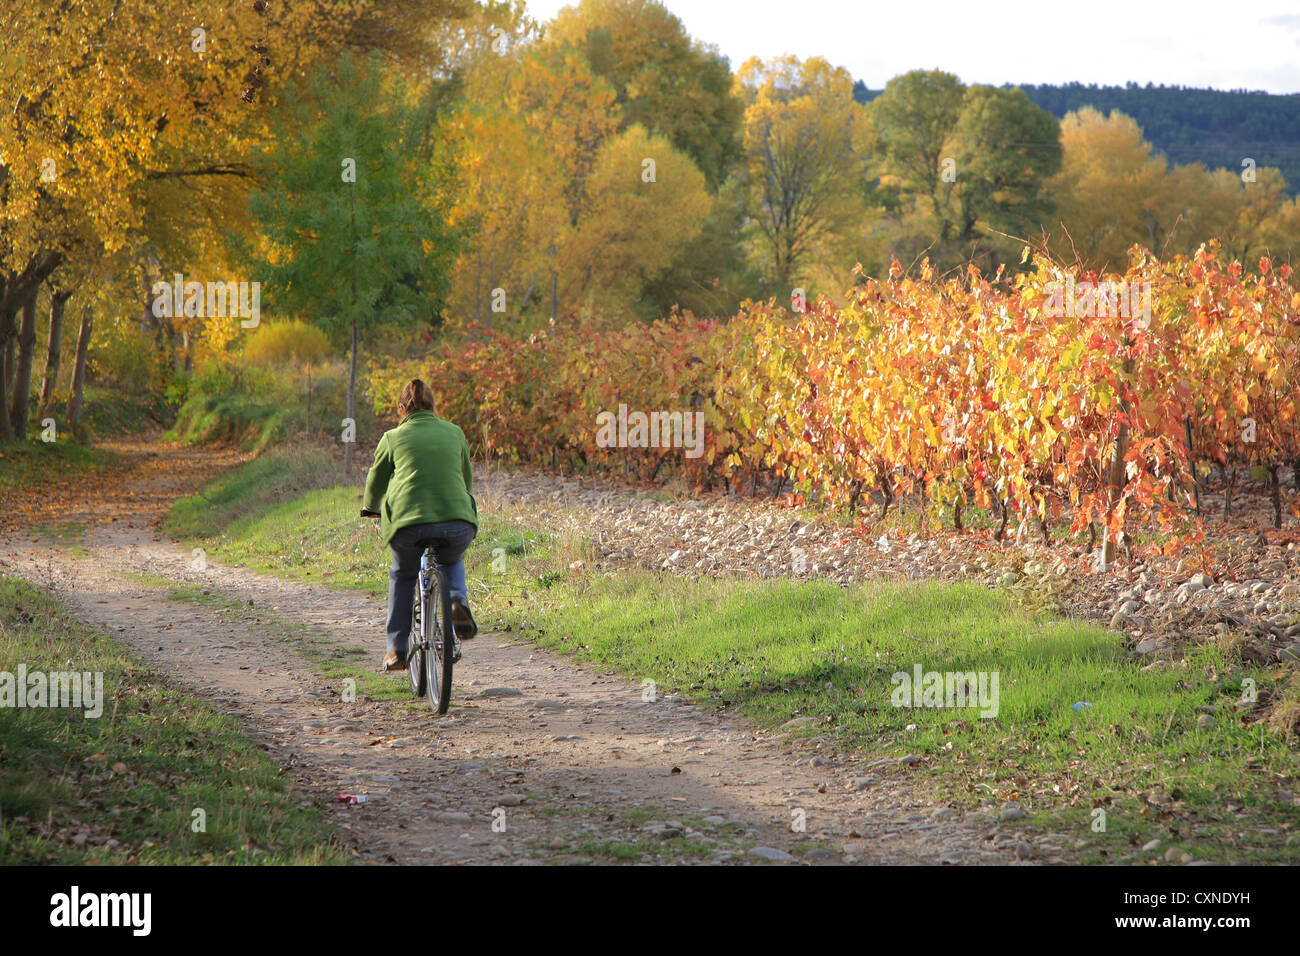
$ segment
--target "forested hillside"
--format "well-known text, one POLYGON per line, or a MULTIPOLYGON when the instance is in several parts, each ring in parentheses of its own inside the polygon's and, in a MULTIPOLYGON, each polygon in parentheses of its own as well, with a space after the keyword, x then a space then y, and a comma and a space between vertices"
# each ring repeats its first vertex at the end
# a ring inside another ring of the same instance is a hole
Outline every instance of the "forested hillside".
MULTIPOLYGON (((1159 85, 1100 86, 1075 82, 1063 85, 1019 84, 1032 102, 1059 118, 1089 105, 1102 112, 1119 111, 1134 119, 1155 148, 1172 163, 1187 164, 1199 162, 1210 168, 1242 169, 1243 158, 1254 158, 1256 165, 1280 168, 1293 195, 1300 176, 1300 94, 1281 95, 1242 90, 1226 91, 1159 85)), ((854 96, 861 103, 870 102, 883 91, 869 89, 860 81, 855 85, 854 96)))

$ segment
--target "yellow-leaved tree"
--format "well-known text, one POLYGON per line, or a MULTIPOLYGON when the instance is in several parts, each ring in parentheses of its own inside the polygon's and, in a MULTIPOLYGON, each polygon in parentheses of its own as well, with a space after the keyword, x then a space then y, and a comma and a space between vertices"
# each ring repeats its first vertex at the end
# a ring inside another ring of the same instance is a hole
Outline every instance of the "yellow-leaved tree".
POLYGON ((705 178, 693 161, 662 135, 652 135, 640 126, 634 126, 605 142, 590 173, 578 219, 563 250, 560 273, 566 279, 562 289, 565 300, 598 316, 615 317, 632 315, 646 287, 667 271, 698 235, 712 205, 705 178))
POLYGON ((649 132, 662 135, 694 161, 704 175, 712 191, 718 188, 739 156, 739 132, 743 103, 734 90, 729 64, 716 47, 691 39, 680 19, 658 0, 583 0, 562 10, 546 28, 545 43, 579 53, 593 73, 603 79, 616 94, 624 129, 639 125, 649 132))
MULTIPOLYGON (((361 14, 375 6, 362 0, 309 0, 293 4, 243 3, 198 10, 180 0, 127 4, 106 0, 86 0, 42 9, 40 16, 11 5, 0 11, 0 88, 11 94, 6 122, 0 124, 0 351, 21 332, 12 399, 0 421, 0 439, 25 430, 33 349, 26 316, 20 331, 13 318, 47 280, 71 291, 89 274, 90 263, 121 255, 149 267, 149 223, 169 218, 201 230, 212 216, 186 217, 193 204, 167 205, 178 193, 165 187, 182 180, 197 191, 224 178, 245 178, 248 146, 266 130, 266 114, 260 109, 275 76, 291 76, 316 56, 325 55, 361 14), (320 37, 318 44, 302 44, 303 36, 320 37)), ((144 302, 137 285, 130 311, 138 318, 144 302)), ((0 395, 9 398, 10 386, 0 364, 0 395)), ((128 290, 139 278, 115 270, 128 290)))
POLYGON ((553 152, 520 113, 506 106, 513 77, 539 30, 526 15, 522 0, 485 6, 463 20, 447 21, 441 39, 464 96, 446 120, 447 140, 457 165, 456 180, 460 185, 451 213, 455 227, 464 227, 467 237, 453 268, 447 297, 446 324, 454 328, 471 322, 489 328, 518 325, 525 315, 534 316, 549 308, 552 233, 563 219, 561 190, 563 176, 553 152))
POLYGON ((751 58, 737 71, 737 89, 746 102, 743 124, 743 156, 740 177, 747 194, 747 211, 757 231, 755 253, 763 262, 771 289, 787 295, 812 251, 851 235, 864 224, 869 129, 861 106, 852 97, 853 80, 847 71, 816 57, 803 62, 790 55, 767 61, 751 58))
POLYGON ((1127 248, 1139 242, 1158 250, 1177 218, 1170 211, 1171 182, 1166 161, 1154 153, 1134 120, 1116 111, 1105 117, 1091 106, 1067 114, 1061 122, 1063 157, 1061 170, 1048 184, 1058 203, 1058 228, 1052 229, 1054 250, 1071 261, 1077 256, 1082 265, 1123 272, 1127 264, 1127 248))

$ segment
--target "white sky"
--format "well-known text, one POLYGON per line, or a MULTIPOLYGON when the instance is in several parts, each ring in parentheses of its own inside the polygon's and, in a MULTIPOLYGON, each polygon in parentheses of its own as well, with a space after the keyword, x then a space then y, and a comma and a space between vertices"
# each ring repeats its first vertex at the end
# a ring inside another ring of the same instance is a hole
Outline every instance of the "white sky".
MULTIPOLYGON (((1225 89, 1260 89, 1275 93, 1300 93, 1300 0, 1017 0, 891 0, 664 0, 695 38, 717 45, 736 67, 751 55, 766 58, 790 52, 804 59, 819 54, 877 90, 892 76, 917 68, 939 68, 957 75, 966 83, 1089 83, 1121 85, 1128 81, 1225 89)), ((544 22, 569 3, 563 0, 528 0, 530 15, 544 22)))

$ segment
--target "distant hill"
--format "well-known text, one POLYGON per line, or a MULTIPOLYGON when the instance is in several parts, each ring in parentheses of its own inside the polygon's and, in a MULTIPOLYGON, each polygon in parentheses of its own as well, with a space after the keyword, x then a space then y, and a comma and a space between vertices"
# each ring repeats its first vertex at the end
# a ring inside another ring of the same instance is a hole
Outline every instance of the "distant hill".
MULTIPOLYGON (((1146 138, 1172 163, 1188 164, 1199 161, 1210 168, 1225 168, 1241 171, 1242 158, 1252 157, 1258 166, 1274 166, 1281 170, 1293 195, 1300 187, 1300 94, 1283 95, 1241 90, 1227 91, 1156 85, 1099 86, 1073 83, 1062 86, 1019 84, 1031 100, 1058 118, 1088 104, 1107 114, 1114 109, 1131 116, 1140 125, 1146 138)), ((869 89, 859 80, 853 91, 858 102, 869 102, 883 91, 869 89)))

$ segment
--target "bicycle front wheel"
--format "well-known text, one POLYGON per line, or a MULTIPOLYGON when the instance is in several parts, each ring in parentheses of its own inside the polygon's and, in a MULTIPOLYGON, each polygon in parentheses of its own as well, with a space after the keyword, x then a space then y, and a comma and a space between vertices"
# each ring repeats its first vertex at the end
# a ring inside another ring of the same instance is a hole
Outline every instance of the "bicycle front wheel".
POLYGON ((428 647, 424 658, 427 676, 427 690, 431 705, 438 714, 446 714, 450 704, 455 637, 448 584, 440 568, 431 570, 435 580, 431 581, 426 609, 428 647))

